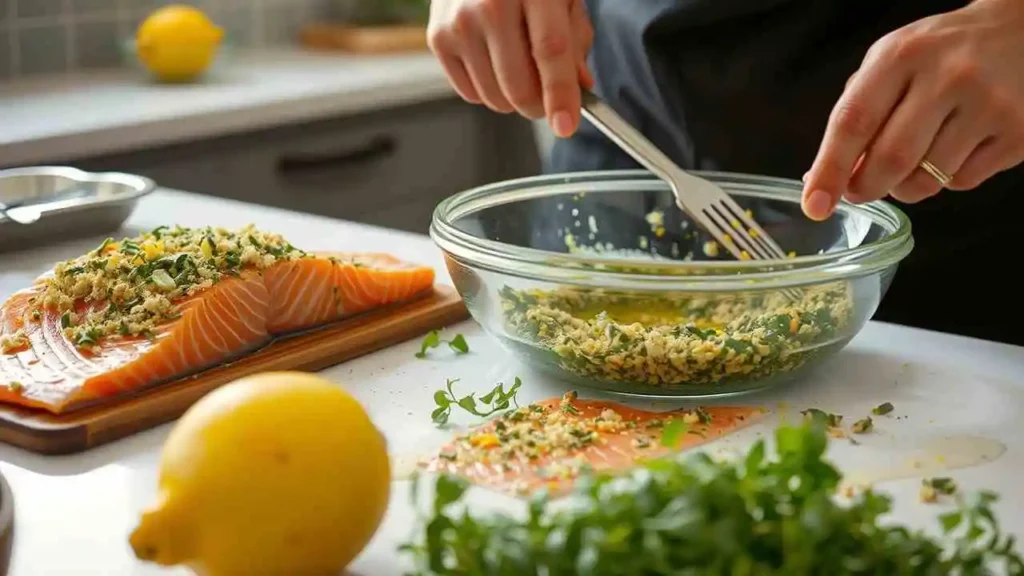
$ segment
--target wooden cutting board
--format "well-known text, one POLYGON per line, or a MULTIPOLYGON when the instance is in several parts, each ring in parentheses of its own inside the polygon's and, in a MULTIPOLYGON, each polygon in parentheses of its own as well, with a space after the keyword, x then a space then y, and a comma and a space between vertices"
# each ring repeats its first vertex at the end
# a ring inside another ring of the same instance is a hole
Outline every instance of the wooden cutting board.
POLYGON ((193 376, 142 390, 132 396, 105 405, 87 408, 67 414, 57 415, 11 406, 0 406, 0 441, 35 452, 49 455, 75 453, 152 428, 178 418, 194 403, 209 392, 240 377, 264 371, 285 370, 316 371, 390 346, 467 319, 469 314, 457 292, 452 287, 437 285, 432 293, 419 299, 350 318, 323 328, 280 339, 262 349, 235 362, 216 367, 193 376))
POLYGON ((328 23, 314 23, 303 28, 300 35, 302 45, 311 49, 325 51, 340 51, 364 54, 378 54, 419 51, 427 51, 426 28, 422 26, 352 26, 328 23))

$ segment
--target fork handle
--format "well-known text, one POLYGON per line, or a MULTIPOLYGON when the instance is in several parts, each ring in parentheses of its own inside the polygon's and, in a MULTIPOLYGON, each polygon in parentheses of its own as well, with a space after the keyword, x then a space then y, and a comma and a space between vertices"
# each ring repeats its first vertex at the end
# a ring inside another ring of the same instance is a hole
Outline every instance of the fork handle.
POLYGON ((605 102, 589 90, 582 89, 582 114, 602 132, 646 168, 663 179, 670 181, 688 176, 668 157, 605 102))

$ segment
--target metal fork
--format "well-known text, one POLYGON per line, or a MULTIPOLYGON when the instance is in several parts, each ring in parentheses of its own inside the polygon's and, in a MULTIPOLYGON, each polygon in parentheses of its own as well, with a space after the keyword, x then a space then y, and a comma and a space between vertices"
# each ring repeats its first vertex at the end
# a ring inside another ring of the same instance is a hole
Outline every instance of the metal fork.
POLYGON ((764 260, 785 259, 786 255, 779 245, 720 187, 712 182, 685 172, 603 101, 589 90, 582 90, 582 114, 620 147, 644 166, 669 184, 675 197, 677 205, 710 234, 736 258, 742 260, 764 260))

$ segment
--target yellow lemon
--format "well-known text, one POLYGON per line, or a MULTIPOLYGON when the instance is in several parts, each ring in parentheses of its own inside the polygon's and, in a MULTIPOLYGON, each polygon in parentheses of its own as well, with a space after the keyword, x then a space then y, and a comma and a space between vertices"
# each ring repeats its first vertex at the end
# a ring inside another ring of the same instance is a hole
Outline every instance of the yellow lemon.
POLYGON ((390 487, 390 468, 385 440, 358 402, 337 385, 311 374, 291 372, 270 372, 238 380, 207 395, 186 412, 172 430, 162 450, 157 503, 145 512, 128 540, 137 557, 165 566, 185 565, 207 576, 278 574, 311 576, 339 574, 361 552, 378 528, 387 507, 390 487))
POLYGON ((223 36, 223 30, 216 25, 201 11, 189 5, 168 5, 155 11, 143 21, 136 33, 136 50, 139 59, 152 73, 164 81, 173 82, 190 81, 204 72, 213 60, 223 36))

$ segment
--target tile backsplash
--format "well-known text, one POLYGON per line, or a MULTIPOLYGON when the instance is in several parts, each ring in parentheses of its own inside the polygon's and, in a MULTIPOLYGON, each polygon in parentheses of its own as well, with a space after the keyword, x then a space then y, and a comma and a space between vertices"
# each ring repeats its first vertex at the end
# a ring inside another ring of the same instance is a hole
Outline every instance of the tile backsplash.
POLYGON ((163 5, 174 3, 190 4, 204 10, 226 33, 225 41, 229 46, 251 47, 295 43, 300 27, 314 19, 343 15, 351 11, 354 0, 0 0, 0 82, 20 77, 85 69, 116 67, 124 61, 124 42, 131 39, 140 21, 153 10, 163 5))

